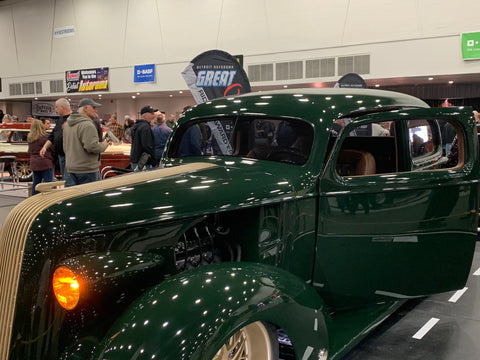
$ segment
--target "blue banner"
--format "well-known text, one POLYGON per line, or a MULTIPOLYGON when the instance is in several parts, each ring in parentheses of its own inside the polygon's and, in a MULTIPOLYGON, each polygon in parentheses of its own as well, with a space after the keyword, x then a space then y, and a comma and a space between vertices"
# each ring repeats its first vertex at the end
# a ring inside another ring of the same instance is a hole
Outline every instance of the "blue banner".
POLYGON ((144 65, 135 65, 134 68, 134 83, 156 82, 155 81, 155 64, 148 64, 144 65))

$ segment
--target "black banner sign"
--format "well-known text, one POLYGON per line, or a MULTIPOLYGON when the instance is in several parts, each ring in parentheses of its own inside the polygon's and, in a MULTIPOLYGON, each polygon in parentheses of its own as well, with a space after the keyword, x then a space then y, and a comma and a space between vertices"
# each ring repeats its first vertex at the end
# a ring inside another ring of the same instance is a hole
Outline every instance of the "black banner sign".
POLYGON ((359 75, 355 73, 348 73, 340 78, 334 87, 337 88, 367 88, 367 85, 363 78, 359 75))
POLYGON ((213 99, 230 95, 236 95, 250 92, 251 90, 248 78, 243 68, 237 60, 231 55, 223 51, 217 50, 209 50, 195 57, 182 73, 182 75, 197 103, 202 103, 213 99))
POLYGON ((102 91, 108 91, 108 76, 109 68, 107 67, 105 68, 84 69, 82 70, 66 71, 66 85, 67 93, 87 92, 102 91))

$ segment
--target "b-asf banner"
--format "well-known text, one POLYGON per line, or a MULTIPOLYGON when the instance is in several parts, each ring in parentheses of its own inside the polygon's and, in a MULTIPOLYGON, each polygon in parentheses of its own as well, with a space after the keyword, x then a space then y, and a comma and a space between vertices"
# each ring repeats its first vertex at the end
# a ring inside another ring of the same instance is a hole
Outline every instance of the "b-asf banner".
POLYGON ((109 67, 104 68, 84 69, 82 70, 66 71, 66 85, 67 93, 87 92, 100 91, 108 91, 108 79, 109 67))
POLYGON ((230 95, 237 95, 250 92, 251 90, 247 75, 242 67, 234 57, 226 52, 219 50, 209 50, 195 57, 182 73, 182 75, 188 86, 194 98, 197 103, 202 103, 213 99, 230 95))

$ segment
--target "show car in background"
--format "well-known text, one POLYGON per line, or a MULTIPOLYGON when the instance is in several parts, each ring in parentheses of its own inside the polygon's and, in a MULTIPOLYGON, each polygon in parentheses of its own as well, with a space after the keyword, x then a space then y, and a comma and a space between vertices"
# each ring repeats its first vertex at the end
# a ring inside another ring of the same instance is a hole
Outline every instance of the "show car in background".
POLYGON ((292 359, 339 359, 407 299, 462 288, 467 280, 475 247, 478 197, 478 148, 471 108, 429 108, 424 102, 403 94, 373 90, 331 89, 298 90, 265 92, 223 98, 196 106, 185 113, 169 140, 162 169, 118 176, 97 182, 38 194, 17 205, 6 219, 0 235, 0 313, 0 359, 246 359, 253 360, 292 359), (440 125, 453 124, 459 142, 458 163, 449 167, 442 155, 440 125))
MULTIPOLYGON (((28 147, 27 136, 30 129, 30 123, 0 123, 0 156, 8 155, 12 155, 16 157, 16 168, 18 177, 20 181, 32 181, 32 171, 30 168, 30 156, 28 152, 28 147)), ((130 166, 130 162, 129 158, 130 152, 130 144, 119 143, 121 144, 112 143, 101 156, 101 165, 99 169, 103 175, 109 168, 126 169, 130 166)), ((6 163, 6 169, 11 173, 11 163, 6 163)), ((60 176, 59 169, 56 173, 60 176)))

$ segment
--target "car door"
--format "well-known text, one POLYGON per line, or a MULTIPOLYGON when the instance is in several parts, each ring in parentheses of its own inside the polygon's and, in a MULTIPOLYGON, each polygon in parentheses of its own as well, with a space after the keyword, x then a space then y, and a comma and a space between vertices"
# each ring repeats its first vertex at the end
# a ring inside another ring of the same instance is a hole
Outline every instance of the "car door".
POLYGON ((478 146, 472 123, 471 111, 462 109, 431 109, 403 110, 369 115, 353 119, 340 133, 333 147, 320 180, 317 249, 314 276, 314 284, 331 307, 349 307, 368 302, 415 297, 446 291, 462 287, 469 272, 476 239, 478 159, 478 146), (438 124, 443 122, 453 125, 456 130, 459 146, 457 163, 444 168, 447 158, 442 152, 441 135, 438 124), (342 163, 345 152, 355 158, 360 157, 354 152, 371 153, 371 157, 366 159, 352 171, 342 163), (389 122, 389 136, 351 136, 370 126, 386 126, 389 122), (423 150, 415 143, 416 137, 423 137, 423 150), (368 169, 372 157, 375 169, 368 169))

